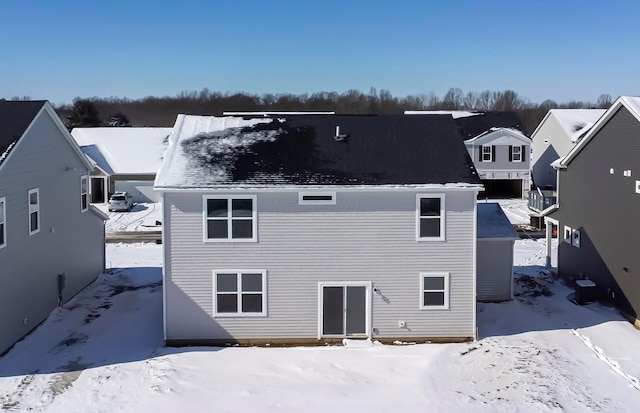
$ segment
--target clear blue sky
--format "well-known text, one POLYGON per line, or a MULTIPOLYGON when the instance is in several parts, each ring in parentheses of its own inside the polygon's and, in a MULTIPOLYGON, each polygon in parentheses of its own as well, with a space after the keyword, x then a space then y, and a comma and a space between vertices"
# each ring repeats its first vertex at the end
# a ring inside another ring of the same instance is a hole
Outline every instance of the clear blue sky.
POLYGON ((440 96, 453 86, 469 91, 512 89, 535 103, 550 98, 560 103, 570 100, 596 100, 600 94, 640 95, 640 1, 479 1, 332 1, 268 1, 129 1, 0 0, 0 97, 26 96, 69 104, 74 97, 118 97, 173 96, 184 90, 208 89, 221 92, 276 93, 307 93, 356 89, 368 93, 370 87, 388 90, 395 96, 433 92, 440 96))

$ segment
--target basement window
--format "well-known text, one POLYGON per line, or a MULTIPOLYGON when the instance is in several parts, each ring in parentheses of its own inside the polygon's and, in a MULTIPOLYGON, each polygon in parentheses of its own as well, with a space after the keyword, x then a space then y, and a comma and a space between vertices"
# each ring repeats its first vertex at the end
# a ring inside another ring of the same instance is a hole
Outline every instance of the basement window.
POLYGON ((336 205, 336 192, 299 192, 299 205, 336 205))

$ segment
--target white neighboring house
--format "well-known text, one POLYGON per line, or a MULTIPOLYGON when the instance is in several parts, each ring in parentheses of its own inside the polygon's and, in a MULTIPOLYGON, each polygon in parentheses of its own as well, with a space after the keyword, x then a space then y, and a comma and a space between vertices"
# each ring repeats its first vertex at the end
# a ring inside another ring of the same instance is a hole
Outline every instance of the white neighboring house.
POLYGON ((483 181, 486 191, 498 195, 502 193, 506 196, 516 194, 524 198, 528 192, 530 185, 529 153, 532 141, 519 130, 510 128, 491 128, 490 130, 464 142, 477 170, 479 176, 483 181))
POLYGON ((531 164, 533 184, 543 190, 556 190, 556 171, 550 164, 565 156, 576 144, 580 137, 586 133, 604 113, 605 109, 552 109, 545 116, 531 136, 532 143, 531 164))
POLYGON ((55 307, 70 299, 105 270, 105 221, 108 217, 88 202, 88 177, 91 165, 71 136, 48 101, 0 101, 0 355, 45 319, 55 307))
POLYGON ((71 134, 94 165, 90 180, 91 196, 91 203, 105 203, 111 194, 117 191, 126 191, 133 195, 135 202, 160 202, 160 195, 153 191, 153 181, 162 162, 164 152, 168 144, 168 137, 173 128, 149 127, 97 127, 95 128, 74 128, 71 134))

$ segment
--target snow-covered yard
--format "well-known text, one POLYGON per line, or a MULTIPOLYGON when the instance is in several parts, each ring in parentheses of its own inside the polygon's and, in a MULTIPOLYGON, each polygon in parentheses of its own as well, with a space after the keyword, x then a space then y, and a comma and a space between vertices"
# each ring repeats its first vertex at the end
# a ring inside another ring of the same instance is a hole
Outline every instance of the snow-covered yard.
POLYGON ((156 224, 162 221, 162 207, 161 203, 136 203, 131 211, 123 212, 112 212, 108 211, 108 205, 104 204, 95 204, 95 206, 108 215, 109 219, 107 220, 105 229, 107 233, 141 231, 156 231, 161 230, 161 226, 156 224))
POLYGON ((389 346, 350 340, 345 347, 288 348, 165 348, 162 344, 161 246, 152 244, 108 244, 108 261, 113 269, 51 316, 39 328, 0 359, 0 410, 62 412, 219 412, 281 412, 368 411, 473 412, 554 411, 635 412, 640 402, 640 357, 640 334, 612 309, 596 303, 582 308, 566 299, 572 291, 543 273, 544 240, 524 240, 516 242, 516 299, 507 303, 478 305, 479 341, 471 343, 389 346))

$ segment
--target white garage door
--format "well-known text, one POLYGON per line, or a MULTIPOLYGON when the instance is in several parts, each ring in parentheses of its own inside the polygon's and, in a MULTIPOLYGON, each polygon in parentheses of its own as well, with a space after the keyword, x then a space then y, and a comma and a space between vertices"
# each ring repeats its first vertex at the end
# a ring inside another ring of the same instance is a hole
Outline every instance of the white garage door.
POLYGON ((160 193, 153 190, 153 181, 115 181, 115 191, 125 191, 131 194, 134 198, 135 202, 140 203, 160 202, 161 198, 160 193))

